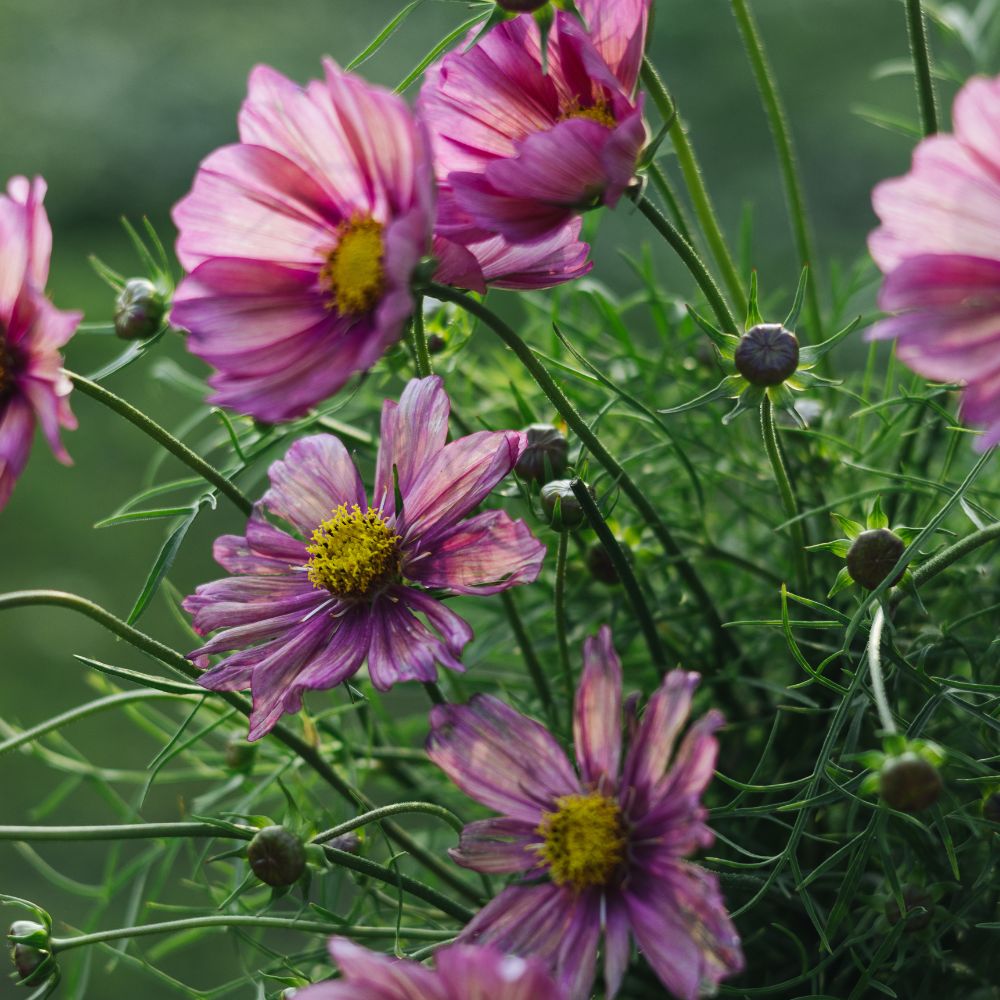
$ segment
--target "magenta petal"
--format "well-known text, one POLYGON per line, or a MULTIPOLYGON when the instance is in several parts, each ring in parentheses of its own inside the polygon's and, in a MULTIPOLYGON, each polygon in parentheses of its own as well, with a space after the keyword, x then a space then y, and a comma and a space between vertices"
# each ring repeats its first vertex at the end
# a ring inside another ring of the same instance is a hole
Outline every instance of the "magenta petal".
POLYGON ((323 602, 323 598, 302 573, 281 576, 271 575, 230 577, 199 586, 193 595, 186 598, 183 603, 184 609, 193 616, 193 627, 201 636, 218 629, 244 626, 283 614, 298 612, 305 615, 313 606, 323 602))
POLYGON ((449 851, 450 856, 458 865, 489 874, 504 874, 529 871, 539 866, 539 855, 535 849, 542 841, 534 825, 518 820, 503 817, 477 821, 466 825, 462 831, 458 847, 449 851))
POLYGON ((576 694, 573 719, 574 741, 582 778, 587 783, 596 787, 613 788, 617 780, 621 755, 622 709, 622 670, 620 660, 613 646, 610 627, 603 626, 596 637, 590 637, 585 641, 583 673, 576 694))
POLYGON ((631 93, 637 83, 645 44, 651 0, 578 0, 578 8, 586 21, 593 46, 599 52, 626 92, 631 93))
POLYGON ((450 410, 450 402, 440 377, 432 376, 427 378, 410 380, 397 403, 387 399, 383 405, 373 504, 389 516, 395 513, 395 489, 393 466, 397 473, 399 490, 404 497, 432 459, 446 445, 450 410))
POLYGON ((490 432, 482 431, 457 439, 439 450, 427 463, 404 496, 404 509, 400 530, 412 554, 419 554, 430 541, 432 535, 445 532, 486 498, 496 485, 511 472, 525 445, 524 434, 512 431, 490 432))
POLYGON ((229 535, 219 537, 214 544, 213 556, 222 567, 232 574, 284 574, 294 567, 302 567, 308 559, 304 543, 291 537, 266 521, 258 505, 248 522, 246 537, 229 535))
POLYGON ((562 1000, 562 994, 539 962, 504 953, 497 949, 455 944, 436 953, 435 962, 441 980, 448 990, 449 1000, 562 1000))
POLYGON ((560 796, 580 792, 579 782, 567 758, 555 739, 545 727, 508 707, 492 696, 477 695, 466 705, 438 705, 431 712, 431 730, 427 744, 428 755, 466 794, 492 809, 520 821, 537 826, 543 813, 552 810, 554 800, 560 796))
POLYGON ((0 404, 0 510, 5 505, 11 494, 14 484, 26 465, 34 434, 35 420, 30 406, 23 399, 13 398, 4 405, 0 404))
POLYGON ((514 521, 503 511, 488 511, 465 520, 446 532, 436 535, 426 555, 419 553, 406 567, 407 576, 426 587, 446 589, 454 593, 486 595, 497 593, 516 585, 530 583, 537 579, 546 550, 522 520, 514 521))
POLYGON ((607 998, 614 998, 619 990, 631 957, 631 928, 626 905, 622 896, 616 893, 605 896, 604 957, 604 974, 607 998))
POLYGON ((367 507, 363 484, 353 460, 340 440, 332 435, 319 434, 297 440, 283 459, 272 464, 269 470, 271 488, 265 493, 262 502, 274 514, 289 522, 306 538, 340 505, 367 507))
POLYGON ((743 970, 743 960, 739 936, 726 911, 716 876, 698 867, 682 862, 663 865, 638 877, 625 896, 632 927, 642 952, 666 988, 682 1000, 696 1000, 707 992, 713 992, 721 980, 743 970))
POLYGON ((43 203, 48 186, 42 177, 37 176, 30 180, 22 176, 15 176, 8 181, 7 192, 10 199, 24 208, 25 234, 27 250, 26 273, 28 281, 38 289, 43 289, 48 280, 49 268, 52 246, 52 231, 43 203))
POLYGON ((30 261, 31 245, 30 241, 31 233, 30 223, 22 204, 8 197, 0 195, 0 316, 9 317, 24 284, 30 261))
POLYGON ((447 995, 437 976, 418 962, 392 959, 387 956, 364 948, 345 938, 335 937, 329 941, 329 950, 334 961, 339 967, 344 978, 357 991, 347 995, 360 999, 364 997, 381 1000, 448 1000, 447 995))

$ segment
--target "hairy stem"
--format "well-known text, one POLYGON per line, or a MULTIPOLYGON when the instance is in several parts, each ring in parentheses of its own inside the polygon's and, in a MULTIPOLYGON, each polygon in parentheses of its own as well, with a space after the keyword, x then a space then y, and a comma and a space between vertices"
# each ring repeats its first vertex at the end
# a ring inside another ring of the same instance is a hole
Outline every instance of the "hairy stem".
POLYGON ((520 649, 530 676, 545 710, 550 726, 554 730, 558 729, 558 716, 544 669, 521 617, 513 596, 509 591, 503 591, 500 595, 512 631, 520 649))
POLYGON ((905 0, 907 28, 912 60, 914 65, 916 89, 922 127, 925 137, 934 134, 938 131, 937 103, 934 88, 926 23, 922 7, 921 0, 905 0))
POLYGON ((880 606, 874 617, 870 630, 867 649, 867 655, 872 692, 882 727, 887 734, 894 734, 897 730, 887 698, 881 661, 881 644, 885 621, 885 610, 880 606))
POLYGON ((419 294, 416 298, 411 324, 411 336, 415 362, 415 368, 418 379, 429 376, 433 373, 427 341, 423 310, 423 299, 419 294))

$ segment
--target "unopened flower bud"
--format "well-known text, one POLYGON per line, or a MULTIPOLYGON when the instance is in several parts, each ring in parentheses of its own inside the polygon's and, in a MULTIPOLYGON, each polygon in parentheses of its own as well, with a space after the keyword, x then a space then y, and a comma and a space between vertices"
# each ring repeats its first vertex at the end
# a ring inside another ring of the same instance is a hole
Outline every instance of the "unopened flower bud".
POLYGON ((797 370, 799 359, 799 345, 796 336, 779 324, 768 324, 764 323, 753 327, 742 336, 735 351, 734 362, 739 373, 753 385, 763 387, 780 385, 797 370))
POLYGON ((351 854, 356 854, 360 848, 361 840, 357 833, 350 832, 324 842, 324 846, 336 849, 351 854))
POLYGON ((432 332, 426 339, 428 353, 432 355, 437 355, 444 351, 447 345, 443 336, 432 332))
POLYGON ((524 429, 528 444, 515 465, 515 471, 524 479, 536 481, 543 484, 564 474, 568 463, 568 443, 566 438, 556 427, 545 424, 535 424, 524 429))
POLYGON ((593 577, 600 582, 610 586, 620 583, 620 578, 618 572, 607 551, 602 543, 597 542, 588 549, 586 560, 588 569, 593 577))
POLYGON ((152 282, 144 278, 133 278, 128 281, 116 300, 114 319, 115 330, 118 337, 128 340, 146 339, 158 332, 162 325, 167 309, 167 302, 152 282))
POLYGON ((248 742, 244 736, 234 734, 227 742, 224 753, 226 765, 230 770, 240 773, 248 773, 252 770, 257 751, 256 745, 248 742))
MULTIPOLYGON (((572 530, 582 525, 586 518, 582 506, 573 491, 571 480, 555 480, 543 486, 540 495, 542 506, 551 527, 557 531, 572 530)), ((587 484, 587 489, 593 497, 593 489, 587 484)))
POLYGON ((303 874, 306 863, 304 846, 300 838, 282 826, 275 825, 262 829, 254 837, 247 848, 247 856, 254 874, 265 884, 278 888, 293 885, 303 874))
POLYGON ((496 0, 497 6, 508 12, 514 13, 533 12, 547 5, 550 0, 496 0))
MULTIPOLYGON (((846 557, 847 570, 853 580, 867 589, 875 589, 887 578, 905 550, 905 545, 902 539, 886 528, 862 531, 853 542, 846 557)), ((892 581, 892 586, 899 582, 901 574, 892 581)))
MULTIPOLYGON (((934 905, 933 899, 927 891, 921 887, 909 885, 903 888, 902 893, 907 915, 916 908, 923 908, 926 912, 921 915, 907 919, 906 926, 907 933, 925 929, 931 922, 933 917, 934 905)), ((900 920, 902 915, 895 897, 888 899, 885 905, 885 914, 890 925, 895 926, 900 920)))
POLYGON ((896 757, 889 758, 882 767, 879 777, 879 788, 881 796, 888 805, 901 812, 914 813, 928 808, 938 800, 943 789, 943 782, 937 769, 922 757, 911 751, 907 751, 896 757))
POLYGON ((18 920, 11 925, 8 931, 8 939, 14 944, 26 944, 44 950, 48 949, 49 931, 45 926, 35 921, 27 920, 18 920))
POLYGON ((18 984, 28 986, 35 985, 42 977, 37 975, 49 958, 49 954, 27 944, 15 944, 10 955, 18 977, 18 984))
POLYGON ((984 799, 982 803, 982 811, 984 818, 991 822, 1000 824, 1000 791, 995 791, 984 799))

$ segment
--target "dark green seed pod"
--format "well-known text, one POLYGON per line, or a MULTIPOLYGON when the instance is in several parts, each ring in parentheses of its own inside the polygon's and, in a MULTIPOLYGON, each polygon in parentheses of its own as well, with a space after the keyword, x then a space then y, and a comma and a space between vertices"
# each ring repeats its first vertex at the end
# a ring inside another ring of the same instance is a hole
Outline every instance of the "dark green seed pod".
MULTIPOLYGON (((903 896, 907 915, 914 909, 921 908, 927 911, 921 915, 907 919, 906 932, 914 932, 923 930, 930 925, 934 915, 934 901, 928 892, 922 887, 909 885, 903 887, 903 896)), ((895 926, 900 920, 902 916, 895 897, 891 897, 885 904, 885 914, 890 925, 895 926)))
POLYGON ((515 465, 515 470, 522 478, 543 484, 551 480, 560 478, 565 472, 568 464, 568 443, 566 438, 555 426, 544 424, 534 424, 524 429, 528 443, 515 465))
POLYGON ((588 569, 595 580, 610 586, 620 584, 620 578, 618 572, 607 551, 602 543, 597 542, 588 549, 586 560, 588 569))
POLYGON ((244 736, 234 734, 227 742, 224 753, 226 765, 230 770, 239 773, 251 773, 257 753, 257 746, 248 742, 244 736))
POLYGON ((888 805, 901 812, 914 813, 928 808, 938 800, 943 789, 943 782, 937 769, 922 757, 908 751, 896 757, 888 759, 882 767, 879 777, 879 788, 881 796, 888 805))
MULTIPOLYGON (((576 529, 584 523, 585 515, 579 501, 573 492, 570 480, 555 480, 543 486, 540 494, 542 507, 552 529, 559 531, 576 529)), ((593 489, 588 485, 587 489, 593 497, 593 489)))
POLYGON ((247 857, 254 873, 263 883, 277 888, 291 886, 300 878, 305 870, 306 863, 304 846, 300 838, 282 826, 275 825, 260 830, 249 844, 247 851, 247 857))
MULTIPOLYGON (((846 561, 848 572, 853 580, 867 589, 875 589, 886 579, 905 550, 905 544, 897 535, 885 528, 863 531, 853 542, 847 554, 846 561)), ((891 582, 893 586, 900 581, 901 573, 891 582)))
POLYGON ((152 336, 160 330, 167 310, 167 303, 154 284, 146 278, 133 278, 128 281, 116 300, 114 319, 115 331, 120 338, 128 340, 141 340, 152 336))
POLYGON ((735 352, 734 361, 738 372, 754 386, 767 387, 781 384, 797 370, 799 359, 799 345, 796 336, 779 324, 758 324, 745 333, 741 338, 735 352))

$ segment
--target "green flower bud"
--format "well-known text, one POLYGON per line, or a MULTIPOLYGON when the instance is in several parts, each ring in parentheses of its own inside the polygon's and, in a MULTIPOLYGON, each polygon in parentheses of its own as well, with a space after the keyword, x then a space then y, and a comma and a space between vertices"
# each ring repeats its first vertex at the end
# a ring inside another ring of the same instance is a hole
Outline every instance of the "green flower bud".
POLYGON ((251 773, 257 753, 257 745, 249 743, 242 735, 234 734, 227 742, 224 753, 226 765, 231 770, 238 773, 251 773))
POLYGON ((247 850, 247 857, 254 873, 263 883, 277 888, 291 886, 300 878, 305 870, 306 862, 304 845, 300 838, 282 826, 274 825, 260 830, 251 841, 247 850))
MULTIPOLYGON (((543 486, 540 495, 542 507, 551 527, 557 531, 572 530, 581 526, 586 518, 579 501, 573 492, 570 480, 555 480, 543 486)), ((587 489, 593 497, 593 489, 587 484, 587 489)))
POLYGON ((779 385, 796 372, 799 361, 799 345, 796 336, 779 324, 764 323, 753 327, 742 336, 735 352, 734 363, 739 373, 753 385, 763 387, 779 385))
POLYGON ((914 813, 928 808, 938 800, 943 789, 943 782, 937 768, 916 753, 908 751, 894 757, 890 757, 882 766, 879 777, 879 790, 882 798, 891 807, 901 812, 914 813))
POLYGON ((515 465, 515 470, 523 479, 536 481, 543 484, 564 474, 568 464, 568 443, 566 438, 556 427, 545 424, 535 424, 524 429, 528 444, 515 465))
POLYGON ((620 584, 620 578, 618 572, 607 551, 602 543, 597 542, 588 549, 586 559, 588 570, 596 580, 609 586, 620 584))
MULTIPOLYGON (((887 577, 905 550, 905 544, 897 535, 885 528, 862 531, 852 543, 846 558, 847 570, 853 580, 869 590, 877 588, 887 577)), ((892 581, 893 586, 900 581, 901 574, 892 581)))
MULTIPOLYGON (((906 932, 912 932, 921 931, 930 925, 934 915, 934 901, 928 892, 922 887, 910 885, 903 887, 903 898, 907 915, 914 909, 921 908, 927 911, 923 914, 911 918, 906 921, 906 932)), ((895 926, 900 920, 902 915, 895 897, 890 897, 885 906, 885 914, 890 925, 895 926)))
POLYGON ((30 986, 35 985, 44 978, 45 967, 51 955, 32 946, 24 944, 17 944, 12 949, 11 956, 18 978, 18 985, 30 986))
POLYGON ((115 331, 120 338, 128 340, 149 338, 158 332, 162 325, 167 309, 167 302, 152 282, 144 278, 134 278, 129 280, 117 298, 114 316, 115 331))

